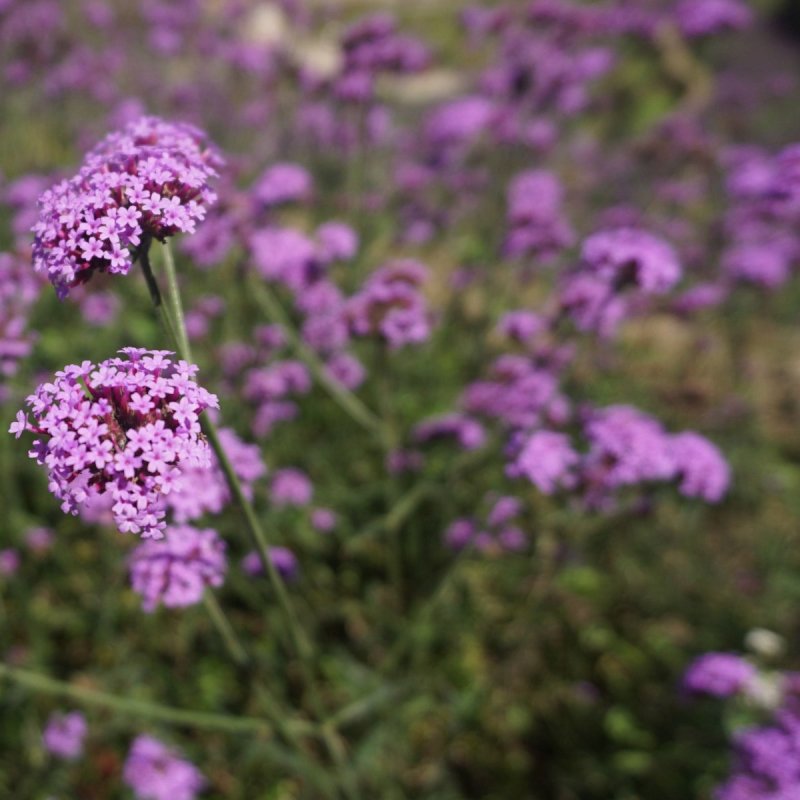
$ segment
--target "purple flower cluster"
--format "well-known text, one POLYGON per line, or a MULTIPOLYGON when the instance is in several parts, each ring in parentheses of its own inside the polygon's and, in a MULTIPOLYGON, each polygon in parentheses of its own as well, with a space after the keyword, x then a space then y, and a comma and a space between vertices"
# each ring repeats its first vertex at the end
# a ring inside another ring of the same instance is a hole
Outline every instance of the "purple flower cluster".
POLYGON ((513 552, 517 552, 526 548, 528 543, 528 536, 517 520, 522 512, 522 503, 518 498, 511 496, 498 496, 491 492, 484 500, 490 504, 482 522, 472 518, 460 518, 453 521, 444 532, 445 543, 453 550, 460 550, 466 547, 473 547, 481 553, 495 554, 513 552))
POLYGON ((571 489, 577 484, 576 468, 580 462, 580 456, 573 450, 568 435, 546 430, 540 430, 533 433, 522 442, 514 459, 507 467, 506 472, 511 478, 526 478, 544 494, 552 494, 559 489, 571 489))
POLYGON ((691 694, 725 698, 733 696, 747 690, 757 678, 758 672, 754 666, 739 655, 721 652, 712 652, 704 654, 691 663, 685 672, 682 681, 682 686, 685 691, 691 694))
MULTIPOLYGON (((283 580, 290 583, 298 579, 299 572, 299 564, 296 556, 289 548, 281 546, 273 546, 268 549, 268 554, 270 561, 283 580)), ((252 577, 263 576, 264 571, 260 556, 256 551, 251 551, 242 559, 241 564, 243 571, 252 577)))
POLYGON ((774 289, 784 284, 791 274, 792 268, 800 258, 800 236, 797 232, 800 215, 800 145, 791 145, 774 156, 757 147, 732 148, 724 154, 724 164, 727 169, 727 189, 730 205, 724 220, 726 246, 721 256, 722 272, 729 279, 753 284, 768 289, 774 289))
POLYGON ((373 14, 352 24, 344 33, 341 39, 343 58, 342 68, 334 86, 334 95, 343 100, 353 102, 365 102, 372 99, 375 79, 381 73, 403 73, 419 71, 428 65, 430 58, 427 48, 418 40, 399 32, 393 17, 387 14, 373 14))
POLYGON ((682 0, 676 5, 675 12, 678 24, 685 35, 691 37, 704 36, 717 33, 725 30, 739 30, 749 27, 753 21, 753 13, 746 3, 741 0, 682 0))
POLYGON ((657 420, 631 406, 620 405, 585 411, 581 429, 582 446, 577 447, 567 433, 538 428, 530 432, 518 431, 513 434, 508 449, 509 462, 506 471, 509 477, 527 479, 544 494, 552 494, 560 490, 578 491, 590 506, 596 508, 609 507, 616 491, 622 488, 653 482, 677 481, 679 490, 685 497, 697 497, 711 503, 721 501, 728 489, 731 478, 729 466, 719 450, 700 434, 689 431, 673 435, 668 433, 657 420))
POLYGON ((489 380, 474 381, 466 387, 460 402, 469 414, 484 416, 496 420, 513 429, 530 429, 549 422, 562 422, 568 417, 569 401, 560 393, 558 377, 551 368, 542 365, 530 356, 505 354, 497 358, 490 367, 489 380))
POLYGON ((415 441, 422 443, 445 438, 452 438, 465 450, 471 450, 478 449, 483 446, 486 440, 486 433, 484 428, 478 421, 460 413, 450 413, 427 419, 415 426, 413 434, 415 441))
POLYGON ((50 279, 62 299, 75 286, 85 282, 96 272, 127 274, 142 247, 147 247, 149 239, 163 240, 179 232, 191 233, 217 197, 208 184, 220 162, 219 156, 206 144, 203 132, 185 124, 172 124, 153 117, 145 117, 106 137, 88 154, 78 174, 45 192, 40 199, 40 218, 35 226, 34 267, 50 279))
MULTIPOLYGON (((36 336, 28 327, 28 320, 31 309, 39 295, 40 285, 25 259, 15 253, 0 252, 0 381, 16 374, 20 361, 30 355, 36 336)), ((0 400, 5 399, 6 388, 0 383, 0 400)))
POLYGON ((507 210, 508 232, 504 246, 505 253, 510 257, 550 258, 573 244, 575 234, 563 210, 563 186, 556 175, 546 170, 532 170, 517 175, 510 183, 507 195, 507 210))
POLYGON ((699 657, 688 667, 683 680, 683 689, 691 694, 711 696, 724 699, 746 695, 751 702, 761 706, 761 714, 769 712, 765 722, 738 730, 733 737, 733 758, 728 778, 714 790, 714 800, 786 800, 800 796, 800 705, 798 701, 799 677, 797 673, 777 673, 762 674, 751 664, 735 654, 711 652, 699 657), (768 685, 768 694, 759 702, 759 690, 768 685))
POLYGON ((351 330, 356 336, 376 336, 386 342, 393 349, 426 341, 430 332, 429 315, 426 302, 420 288, 427 277, 427 270, 421 263, 407 259, 392 262, 373 272, 359 291, 348 300, 345 313, 351 330))
POLYGON ((78 712, 71 712, 66 714, 53 714, 49 719, 42 736, 43 743, 48 752, 59 758, 67 760, 75 760, 83 754, 84 742, 88 731, 88 727, 84 716, 78 712))
POLYGON ((197 768, 173 750, 151 736, 141 735, 134 740, 124 766, 123 779, 132 790, 138 800, 194 800, 206 785, 206 780, 197 768))
POLYGON ((310 504, 313 496, 313 484, 306 474, 301 470, 294 468, 285 468, 274 471, 270 487, 270 496, 273 503, 276 507, 303 506, 310 504))
POLYGON ((206 587, 218 587, 222 585, 227 566, 224 542, 214 529, 199 529, 185 524, 166 528, 164 539, 144 541, 132 552, 129 562, 130 577, 133 590, 141 596, 143 610, 152 613, 160 603, 168 608, 182 608, 200 602, 206 587))
POLYGON ((87 361, 58 371, 54 381, 42 384, 27 400, 33 423, 22 410, 9 430, 18 437, 28 429, 38 435, 29 454, 48 469, 50 490, 62 501, 62 510, 76 515, 87 501, 99 495, 110 504, 114 521, 121 532, 131 532, 160 539, 165 522, 166 499, 184 468, 209 467, 211 454, 200 429, 199 414, 207 408, 217 408, 217 398, 193 381, 198 368, 183 361, 172 361, 170 352, 128 348, 120 352, 126 357, 109 359, 96 366, 87 361))
POLYGON ((654 295, 665 294, 679 281, 682 271, 675 252, 671 246, 659 238, 645 231, 627 228, 596 232, 583 243, 580 266, 568 276, 561 287, 559 302, 561 308, 573 321, 580 330, 596 332, 607 337, 613 335, 621 321, 631 313, 634 301, 654 295))

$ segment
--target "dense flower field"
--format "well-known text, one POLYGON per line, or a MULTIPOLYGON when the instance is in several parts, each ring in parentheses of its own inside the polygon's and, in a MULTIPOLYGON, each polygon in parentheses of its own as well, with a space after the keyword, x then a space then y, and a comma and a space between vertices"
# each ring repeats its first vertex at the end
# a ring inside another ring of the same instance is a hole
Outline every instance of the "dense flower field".
POLYGON ((727 0, 512 0, 508 2, 323 2, 319 0, 0 0, 0 401, 6 433, 0 439, 0 797, 42 799, 234 800, 458 798, 561 800, 790 800, 800 795, 800 409, 797 310, 800 299, 800 51, 792 3, 727 0))

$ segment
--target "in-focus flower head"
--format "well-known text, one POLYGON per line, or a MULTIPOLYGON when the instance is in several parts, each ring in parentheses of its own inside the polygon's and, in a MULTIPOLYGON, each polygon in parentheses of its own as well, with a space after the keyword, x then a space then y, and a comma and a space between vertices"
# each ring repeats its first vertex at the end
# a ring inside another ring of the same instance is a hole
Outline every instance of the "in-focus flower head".
POLYGON ((222 585, 227 565, 225 554, 225 543, 213 529, 200 529, 187 525, 178 525, 167 528, 164 539, 146 541, 139 545, 130 556, 129 567, 132 588, 141 596, 143 610, 151 613, 160 603, 169 608, 185 607, 200 602, 206 587, 218 587, 222 585))
POLYGON ((34 268, 48 277, 61 298, 68 295, 70 288, 85 282, 96 272, 128 274, 140 249, 150 238, 162 241, 178 232, 191 233, 217 198, 209 184, 222 160, 207 144, 203 132, 185 123, 169 123, 154 117, 144 117, 105 138, 86 157, 77 175, 58 184, 41 195, 39 220, 34 227, 34 268))
POLYGON ((217 398, 194 382, 198 368, 183 361, 172 361, 170 352, 125 348, 121 355, 95 365, 88 361, 59 370, 52 382, 43 383, 26 401, 33 421, 21 410, 9 431, 19 436, 28 429, 37 435, 29 455, 47 468, 50 489, 61 501, 64 512, 78 514, 83 505, 99 495, 110 502, 114 521, 120 531, 137 533, 144 537, 160 538, 165 524, 165 500, 184 468, 209 466, 211 452, 200 430, 199 413, 218 406, 217 398))
POLYGON ((197 768, 158 740, 150 736, 140 735, 134 740, 125 763, 123 774, 123 780, 133 791, 138 800, 194 800, 206 784, 206 780, 197 768))

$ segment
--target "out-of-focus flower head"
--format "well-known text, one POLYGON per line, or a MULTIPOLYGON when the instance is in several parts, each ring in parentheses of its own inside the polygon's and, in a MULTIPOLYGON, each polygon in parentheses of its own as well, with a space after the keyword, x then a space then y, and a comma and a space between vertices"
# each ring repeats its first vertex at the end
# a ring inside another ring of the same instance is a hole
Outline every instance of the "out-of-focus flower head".
POLYGON ((142 542, 132 553, 129 562, 131 586, 142 598, 143 611, 153 612, 160 603, 169 608, 180 608, 199 603, 207 587, 218 587, 222 585, 227 565, 225 554, 225 544, 214 529, 200 529, 187 525, 176 525, 166 529, 164 538, 142 542))

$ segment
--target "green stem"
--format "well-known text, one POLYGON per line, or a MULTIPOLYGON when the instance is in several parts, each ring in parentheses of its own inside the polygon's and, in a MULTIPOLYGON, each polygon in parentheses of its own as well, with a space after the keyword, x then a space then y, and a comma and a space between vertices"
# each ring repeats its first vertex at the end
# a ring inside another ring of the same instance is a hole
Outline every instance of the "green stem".
MULTIPOLYGON (((271 735, 272 731, 267 721, 252 717, 238 717, 208 712, 190 711, 160 704, 121 696, 64 682, 32 671, 0 664, 0 676, 19 685, 42 693, 66 697, 86 705, 106 708, 125 714, 152 719, 181 726, 201 728, 233 733, 247 733, 271 735)), ((314 732, 314 726, 302 721, 292 721, 287 723, 295 732, 304 734, 314 732)))
POLYGON ((237 665, 242 666, 248 663, 250 659, 244 647, 239 640, 231 624, 212 591, 207 590, 203 598, 205 606, 214 625, 222 638, 231 657, 237 665))
MULTIPOLYGON (((324 719, 323 710, 314 679, 313 658, 313 648, 297 618, 282 580, 269 555, 267 539, 260 522, 221 443, 216 426, 208 414, 203 413, 203 427, 210 444, 216 455, 231 492, 243 513, 250 536, 277 599, 284 618, 291 643, 300 664, 314 713, 319 720, 324 719)), ((182 306, 174 261, 169 253, 169 246, 164 243, 164 266, 167 278, 169 298, 171 330, 181 359, 191 362, 191 354, 185 329, 182 306)), ((350 800, 359 800, 359 793, 354 775, 348 766, 343 743, 334 729, 324 723, 319 730, 329 754, 341 775, 344 792, 350 800)))

